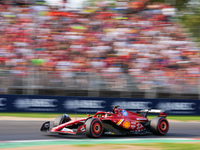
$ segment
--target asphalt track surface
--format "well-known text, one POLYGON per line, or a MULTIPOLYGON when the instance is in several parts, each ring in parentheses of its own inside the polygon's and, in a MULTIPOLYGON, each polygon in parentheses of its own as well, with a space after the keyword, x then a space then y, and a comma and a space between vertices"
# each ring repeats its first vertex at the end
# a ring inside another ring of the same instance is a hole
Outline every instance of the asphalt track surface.
MULTIPOLYGON (((49 134, 41 132, 40 133, 40 128, 43 123, 43 121, 10 121, 0 120, 0 141, 4 141, 23 140, 47 140, 56 139, 60 140, 69 139, 87 139, 89 138, 83 135, 65 135, 49 134)), ((109 139, 126 138, 130 139, 139 138, 143 139, 148 138, 154 139, 163 138, 195 138, 200 139, 200 122, 170 122, 170 128, 168 132, 169 133, 164 136, 158 136, 150 134, 151 135, 145 135, 139 136, 141 135, 123 136, 103 136, 99 138, 101 139, 109 139)))

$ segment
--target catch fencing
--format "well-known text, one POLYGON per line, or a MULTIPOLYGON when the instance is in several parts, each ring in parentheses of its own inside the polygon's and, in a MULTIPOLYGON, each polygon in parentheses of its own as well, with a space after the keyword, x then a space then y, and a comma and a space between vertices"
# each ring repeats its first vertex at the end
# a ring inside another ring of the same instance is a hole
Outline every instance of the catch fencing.
MULTIPOLYGON (((21 89, 23 91, 19 94, 32 95, 41 95, 38 91, 42 89, 61 90, 73 90, 77 92, 81 90, 90 91, 94 91, 97 93, 91 96, 99 97, 102 90, 107 91, 117 91, 122 93, 120 97, 123 97, 123 93, 127 92, 131 92, 138 93, 143 92, 144 94, 143 98, 159 98, 158 93, 181 94, 194 94, 199 95, 200 90, 199 77, 195 76, 181 78, 181 77, 172 77, 157 75, 150 77, 146 75, 138 76, 132 76, 126 73, 98 73, 84 72, 54 71, 20 71, 4 70, 0 70, 0 93, 5 94, 16 94, 17 90, 21 89)), ((67 96, 66 94, 62 96, 67 96)))

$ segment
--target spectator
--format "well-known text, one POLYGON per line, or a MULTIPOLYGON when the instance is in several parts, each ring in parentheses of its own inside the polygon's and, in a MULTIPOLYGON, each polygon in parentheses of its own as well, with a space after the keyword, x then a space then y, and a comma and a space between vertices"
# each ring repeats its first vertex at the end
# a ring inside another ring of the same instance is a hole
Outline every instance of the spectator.
MULTIPOLYGON (((20 6, 1 4, 0 9, 0 63, 2 67, 10 68, 13 75, 25 75, 35 66, 37 71, 57 71, 65 83, 71 82, 78 72, 94 72, 104 76, 107 82, 111 81, 116 83, 114 87, 121 87, 120 83, 126 84, 124 81, 116 82, 123 75, 131 76, 134 81, 139 84, 139 89, 161 86, 169 88, 179 84, 186 84, 195 87, 200 71, 198 66, 199 64, 198 50, 180 25, 174 22, 170 21, 170 17, 175 15, 175 11, 172 7, 161 4, 149 5, 143 10, 146 4, 146 0, 143 6, 135 11, 127 13, 118 11, 119 8, 114 8, 104 3, 98 8, 84 8, 83 10, 73 11, 65 10, 46 5, 42 6, 38 5, 20 6)), ((122 9, 129 10, 128 4, 122 9)), ((85 85, 88 83, 81 81, 85 85)))

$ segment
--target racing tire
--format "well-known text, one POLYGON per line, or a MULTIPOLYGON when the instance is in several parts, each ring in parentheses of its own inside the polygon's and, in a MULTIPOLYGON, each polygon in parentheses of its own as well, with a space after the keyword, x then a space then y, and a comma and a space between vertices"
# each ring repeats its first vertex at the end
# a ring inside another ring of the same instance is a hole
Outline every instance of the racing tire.
POLYGON ((153 134, 158 135, 163 135, 167 134, 167 133, 169 129, 169 124, 166 118, 160 117, 155 117, 157 118, 153 118, 150 122, 150 130, 153 134))
POLYGON ((93 138, 97 138, 101 136, 103 132, 103 126, 101 121, 97 118, 88 118, 90 119, 86 120, 85 125, 86 123, 86 136, 93 138))
POLYGON ((71 119, 68 115, 64 114, 62 115, 61 115, 57 117, 56 118, 53 123, 53 127, 55 127, 66 122, 70 121, 71 119))

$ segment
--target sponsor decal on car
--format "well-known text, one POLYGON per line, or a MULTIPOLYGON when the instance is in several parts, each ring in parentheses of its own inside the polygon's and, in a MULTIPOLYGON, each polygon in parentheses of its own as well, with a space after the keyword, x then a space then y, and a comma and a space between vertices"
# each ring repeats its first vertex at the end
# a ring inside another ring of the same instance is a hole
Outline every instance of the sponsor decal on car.
POLYGON ((74 131, 72 129, 64 128, 60 131, 72 132, 74 131))
POLYGON ((127 111, 123 110, 122 111, 122 115, 124 116, 128 116, 128 115, 127 111))
POLYGON ((145 121, 149 119, 145 118, 136 118, 136 120, 141 121, 145 121))
POLYGON ((104 134, 109 135, 114 135, 114 132, 104 132, 104 134))
POLYGON ((130 127, 130 122, 129 121, 125 121, 123 124, 123 127, 127 129, 130 127))
POLYGON ((85 132, 86 130, 84 126, 83 125, 81 129, 80 130, 80 131, 85 132))
POLYGON ((133 130, 136 126, 137 125, 131 125, 131 127, 133 130))

